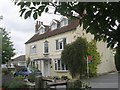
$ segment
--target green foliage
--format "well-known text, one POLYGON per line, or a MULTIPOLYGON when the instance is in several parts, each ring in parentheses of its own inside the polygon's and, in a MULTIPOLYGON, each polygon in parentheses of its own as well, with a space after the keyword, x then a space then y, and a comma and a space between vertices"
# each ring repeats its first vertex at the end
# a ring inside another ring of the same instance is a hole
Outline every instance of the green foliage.
POLYGON ((18 76, 18 77, 13 78, 7 82, 3 83, 2 87, 7 90, 8 89, 9 90, 11 90, 14 89, 12 90, 16 89, 14 90, 19 89, 23 90, 21 89, 26 88, 25 82, 23 81, 23 77, 22 76, 18 76))
POLYGON ((118 47, 116 51, 115 58, 115 63, 117 71, 120 71, 120 47, 118 47))
POLYGON ((72 82, 68 82, 68 90, 75 90, 76 89, 81 90, 85 90, 91 88, 89 85, 79 80, 76 80, 72 82))
POLYGON ((85 38, 81 38, 81 37, 79 38, 74 42, 65 46, 65 49, 63 51, 61 56, 62 62, 66 64, 73 78, 74 77, 78 75, 80 75, 81 79, 83 77, 81 76, 86 76, 87 62, 87 58, 85 58, 89 55, 92 56, 92 61, 89 65, 90 73, 89 75, 92 77, 97 75, 97 66, 100 62, 100 56, 98 52, 97 53, 96 41, 94 40, 92 40, 89 44, 85 38))
POLYGON ((88 44, 88 51, 87 51, 89 56, 92 56, 92 61, 89 65, 89 66, 90 74, 89 72, 90 77, 96 76, 97 74, 97 67, 99 63, 100 65, 100 55, 97 51, 96 42, 97 41, 93 40, 89 43, 88 44))
POLYGON ((7 68, 3 68, 2 71, 2 75, 7 75, 8 73, 8 69, 7 68))
POLYGON ((9 82, 9 87, 7 88, 14 89, 12 88, 16 89, 25 88, 26 86, 24 81, 23 83, 23 77, 17 76, 19 77, 15 77, 11 82, 10 84, 9 82))
POLYGON ((28 80, 31 82, 35 82, 36 76, 36 74, 35 73, 31 73, 28 77, 28 80))
POLYGON ((28 2, 25 0, 21 2, 17 0, 14 0, 15 4, 18 6, 20 6, 20 14, 21 12, 20 16, 24 16, 24 19, 26 19, 30 17, 32 14, 32 16, 35 20, 39 17, 37 16, 41 16, 41 14, 43 11, 47 12, 48 10, 49 9, 45 6, 49 5, 49 2, 41 2, 43 1, 39 2, 34 2, 30 1, 28 2))
POLYGON ((70 44, 66 45, 64 50, 63 51, 61 56, 62 62, 66 64, 68 68, 68 69, 70 72, 73 78, 74 77, 78 75, 82 76, 83 75, 86 73, 86 63, 87 49, 88 45, 87 47, 88 44, 86 39, 84 38, 78 38, 76 41, 70 44))
POLYGON ((30 63, 30 59, 29 56, 26 62, 27 66, 28 67, 30 63))
POLYGON ((44 11, 48 12, 49 11, 47 7, 49 5, 53 5, 51 6, 55 7, 55 13, 58 12, 62 15, 64 15, 70 18, 76 18, 80 19, 80 26, 83 22, 83 27, 85 31, 92 33, 90 34, 94 34, 96 40, 102 40, 107 41, 108 44, 106 45, 109 47, 114 48, 114 46, 118 43, 120 43, 120 24, 115 23, 117 22, 120 23, 120 5, 120 1, 118 2, 91 2, 93 3, 85 2, 76 2, 76 0, 74 0, 71 2, 59 2, 59 4, 58 5, 55 1, 54 3, 48 2, 41 2, 43 1, 37 2, 27 2, 27 0, 25 0, 21 2, 18 0, 14 0, 16 5, 20 6, 20 11, 21 15, 19 16, 24 16, 25 14, 25 19, 29 17, 32 14, 34 19, 38 19, 37 18, 42 15, 40 14, 44 11), (73 11, 74 11, 80 16, 73 16, 73 11), (118 28, 113 28, 116 26, 118 28), (31 5, 32 4, 34 5, 31 5), (30 13, 31 11, 31 14, 30 13))
POLYGON ((15 55, 14 50, 16 49, 13 48, 13 44, 10 40, 9 33, 8 35, 7 31, 4 30, 6 29, 1 29, 2 31, 2 63, 5 63, 9 61, 10 59, 11 61, 11 57, 12 57, 15 55))

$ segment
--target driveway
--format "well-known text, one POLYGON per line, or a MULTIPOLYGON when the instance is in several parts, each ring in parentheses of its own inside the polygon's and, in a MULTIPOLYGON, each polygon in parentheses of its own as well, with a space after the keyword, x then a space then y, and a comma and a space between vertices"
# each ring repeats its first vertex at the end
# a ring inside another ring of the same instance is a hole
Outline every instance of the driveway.
POLYGON ((111 73, 104 75, 96 77, 86 80, 83 80, 91 86, 93 87, 91 88, 104 88, 106 90, 108 87, 108 90, 110 89, 114 90, 118 90, 119 85, 120 87, 120 82, 118 86, 118 84, 120 76, 120 72, 118 75, 118 72, 113 72, 115 73, 111 73))

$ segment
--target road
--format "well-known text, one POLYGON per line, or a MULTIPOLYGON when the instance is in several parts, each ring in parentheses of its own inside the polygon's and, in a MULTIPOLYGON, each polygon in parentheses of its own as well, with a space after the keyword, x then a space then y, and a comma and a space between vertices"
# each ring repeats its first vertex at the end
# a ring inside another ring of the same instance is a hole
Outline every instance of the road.
POLYGON ((114 72, 112 73, 111 73, 104 75, 96 77, 86 80, 84 81, 87 83, 93 88, 98 88, 96 89, 101 88, 105 88, 103 89, 107 90, 108 87, 108 90, 110 89, 114 90, 118 90, 118 87, 120 87, 120 83, 119 79, 120 77, 120 73, 114 72), (119 83, 118 84, 118 82, 119 82, 119 83))

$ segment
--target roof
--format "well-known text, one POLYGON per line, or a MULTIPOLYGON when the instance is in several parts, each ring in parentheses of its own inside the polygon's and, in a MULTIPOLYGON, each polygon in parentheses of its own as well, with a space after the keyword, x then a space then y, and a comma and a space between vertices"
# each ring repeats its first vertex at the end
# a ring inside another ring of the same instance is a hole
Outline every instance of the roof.
POLYGON ((15 58, 14 57, 14 61, 25 61, 25 55, 21 55, 15 58))
POLYGON ((40 59, 35 59, 32 61, 38 61, 45 60, 49 61, 47 60, 51 60, 51 58, 38 58, 40 59))
POLYGON ((74 30, 79 24, 79 20, 77 19, 75 20, 74 20, 68 24, 68 25, 61 28, 57 28, 57 29, 51 31, 49 30, 43 34, 39 35, 41 34, 36 34, 25 43, 26 44, 30 43, 44 39, 50 37, 60 34, 70 31, 74 30))

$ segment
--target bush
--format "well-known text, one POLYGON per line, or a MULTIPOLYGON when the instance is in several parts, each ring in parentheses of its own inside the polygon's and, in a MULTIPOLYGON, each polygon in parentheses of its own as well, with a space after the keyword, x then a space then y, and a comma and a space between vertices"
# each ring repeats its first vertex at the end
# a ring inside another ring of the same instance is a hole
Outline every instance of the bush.
POLYGON ((54 76, 53 78, 54 80, 58 80, 61 79, 57 76, 54 76))
POLYGON ((77 80, 73 82, 68 82, 68 90, 72 90, 76 89, 81 90, 85 90, 91 88, 90 86, 89 86, 85 83, 79 80, 77 80))
POLYGON ((2 75, 6 75, 10 72, 7 71, 9 70, 5 68, 3 69, 2 70, 2 75))
POLYGON ((28 77, 28 80, 31 82, 35 82, 35 81, 36 77, 35 79, 36 75, 35 73, 31 73, 28 77))
POLYGON ((15 89, 16 90, 17 89, 21 89, 22 90, 23 88, 27 88, 23 80, 23 77, 21 76, 17 76, 19 77, 16 77, 7 82, 3 83, 2 87, 7 90, 8 88, 8 90, 15 89))
POLYGON ((61 77, 62 80, 67 80, 68 78, 68 77, 64 75, 62 76, 61 77))

